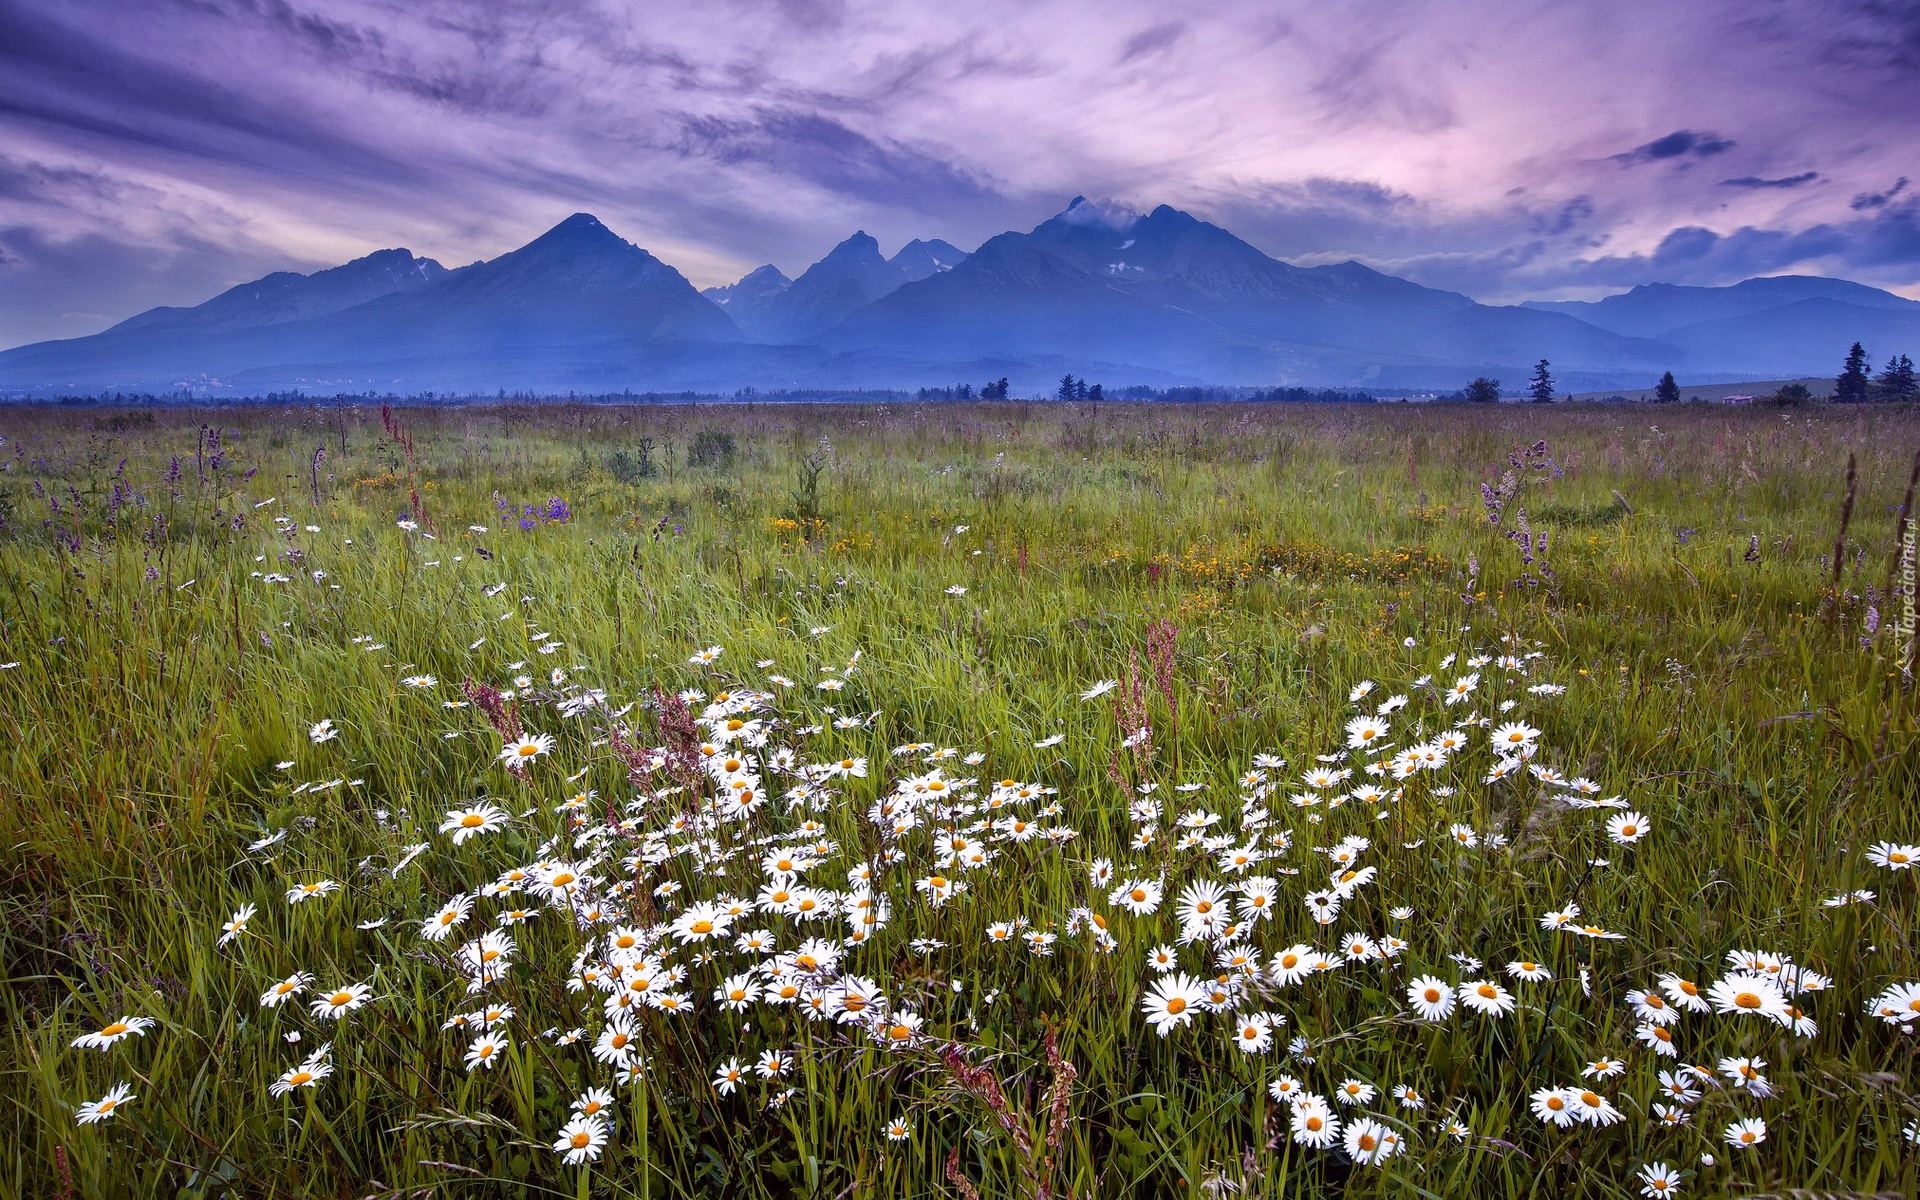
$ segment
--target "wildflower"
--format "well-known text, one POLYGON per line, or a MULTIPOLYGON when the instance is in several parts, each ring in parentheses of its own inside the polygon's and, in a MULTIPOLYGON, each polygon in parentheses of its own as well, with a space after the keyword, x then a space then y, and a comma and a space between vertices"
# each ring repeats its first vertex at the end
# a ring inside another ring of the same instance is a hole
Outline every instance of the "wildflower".
POLYGON ((1177 1026, 1184 1026, 1191 1022, 1195 1007, 1202 1003, 1206 994, 1200 983, 1182 971, 1166 976, 1155 981, 1141 1002, 1142 1010, 1148 1021, 1162 1037, 1166 1036, 1177 1026))
POLYGON ((223 946, 236 939, 245 932, 248 924, 256 912, 256 905, 244 904, 235 911, 231 919, 222 925, 222 934, 216 941, 216 947, 223 946))
POLYGON ((1506 965, 1506 972, 1517 981, 1530 982, 1541 982, 1552 978, 1551 973, 1545 966, 1529 961, 1514 961, 1506 965))
POLYGON ((736 1058, 730 1058, 716 1068, 712 1084, 718 1094, 723 1096, 733 1094, 741 1081, 746 1075, 748 1069, 736 1058))
POLYGON ((1325 1101, 1316 1097, 1295 1103, 1291 1115, 1291 1134, 1296 1143, 1315 1148, 1324 1148, 1331 1145, 1338 1139, 1341 1129, 1340 1121, 1326 1106, 1325 1101))
POLYGON ((1522 722, 1509 722, 1499 726, 1492 732, 1492 742, 1496 749, 1503 753, 1524 756, 1532 752, 1541 731, 1522 722))
POLYGON ((1135 880, 1113 890, 1109 895, 1109 903, 1125 908, 1131 915, 1146 916, 1156 911, 1162 899, 1162 891, 1159 883, 1149 880, 1135 880))
POLYGON ((608 1139, 607 1125, 603 1119, 575 1113, 562 1128, 553 1144, 553 1151, 562 1155, 565 1165, 579 1165, 599 1158, 608 1139))
POLYGON ((1661 977, 1658 982, 1661 989, 1676 1006, 1689 1012, 1704 1013, 1710 1011, 1710 1005, 1696 984, 1677 975, 1671 974, 1661 977))
POLYGON ((1335 1099, 1341 1104, 1355 1106, 1370 1103, 1378 1092, 1374 1086, 1360 1079, 1350 1078, 1343 1081, 1335 1091, 1335 1099))
POLYGON ((1616 814, 1607 821, 1607 828, 1610 839, 1616 843, 1624 845, 1635 843, 1645 837, 1649 831, 1649 823, 1647 818, 1636 811, 1630 811, 1622 814, 1616 814))
POLYGON ((451 839, 456 846, 462 844, 471 837, 493 832, 503 827, 508 818, 505 812, 490 803, 466 808, 457 808, 449 811, 439 827, 440 832, 451 834, 451 839))
POLYGON ((1568 1089, 1554 1087, 1540 1089, 1532 1093, 1530 1100, 1533 1113, 1541 1122, 1565 1129, 1576 1119, 1568 1089))
POLYGON ((326 1060, 326 1047, 322 1047, 297 1066, 281 1074, 269 1087, 269 1095, 276 1097, 283 1096, 299 1088, 316 1086, 333 1073, 334 1069, 326 1060))
POLYGON ((1236 1016, 1235 1044, 1244 1052, 1251 1054, 1264 1053, 1272 1046, 1272 1020, 1263 1014, 1255 1014, 1250 1016, 1236 1016))
POLYGON ((76 1122, 83 1125, 98 1123, 112 1118, 120 1107, 137 1098, 131 1091, 129 1084, 119 1083, 98 1100, 82 1103, 76 1111, 76 1122))
POLYGON ((1354 1119, 1345 1129, 1344 1146, 1349 1157, 1363 1165, 1380 1165, 1400 1149, 1399 1136, 1377 1121, 1363 1117, 1354 1119))
POLYGON ((314 882, 296 885, 285 892, 285 899, 290 904, 301 903, 313 898, 327 896, 339 890, 341 885, 333 880, 324 879, 314 882))
POLYGON ((1766 1140, 1767 1126, 1763 1119, 1755 1117, 1740 1120, 1727 1125, 1723 1135, 1727 1143, 1737 1149, 1749 1149, 1766 1140))
POLYGON ((309 732, 310 739, 315 745, 335 739, 338 735, 339 731, 335 728, 331 719, 323 719, 310 727, 309 732))
POLYGON ((108 1024, 98 1031, 81 1035, 70 1044, 74 1047, 106 1050, 118 1042, 132 1036, 144 1036, 145 1031, 156 1023, 154 1019, 143 1017, 124 1017, 108 1024))
POLYGON ((1716 1012, 1725 1015, 1757 1015, 1769 1017, 1784 1024, 1788 1022, 1786 999, 1771 980, 1761 976, 1736 972, 1713 984, 1709 991, 1709 998, 1716 1012))
POLYGON ((503 1037, 492 1034, 482 1034, 474 1039, 467 1050, 464 1060, 469 1073, 477 1068, 491 1069, 493 1065, 510 1047, 510 1043, 503 1037))
POLYGON ((1461 1003, 1483 1015, 1497 1018, 1512 1012, 1516 1003, 1510 994, 1501 986, 1490 981, 1470 981, 1460 985, 1457 991, 1461 1003))
POLYGON ((1638 1175, 1642 1183, 1641 1194, 1649 1200, 1659 1200, 1679 1193, 1679 1174, 1665 1162, 1651 1162, 1642 1167, 1638 1175))
POLYGON ((523 732, 520 737, 506 743, 497 757, 498 761, 512 769, 520 769, 535 758, 547 754, 554 748, 555 740, 550 734, 533 735, 523 732))
POLYGON ((904 1118, 896 1117, 889 1121, 885 1128, 885 1135, 888 1141, 899 1142, 908 1140, 911 1135, 912 1129, 911 1124, 904 1118))
POLYGON ((372 986, 364 983, 354 983, 330 992, 311 1001, 309 1006, 314 1016, 338 1020, 368 1003, 372 986))
POLYGON ((1453 988, 1443 980, 1433 976, 1422 976, 1413 980, 1406 988, 1407 1000, 1421 1019, 1428 1021, 1442 1021, 1452 1014, 1455 1004, 1453 988))
POLYGON ((1920 861, 1920 846, 1882 841, 1874 844, 1867 850, 1866 855, 1871 864, 1895 870, 1905 870, 1912 869, 1915 863, 1920 861))
POLYGON ((1587 1124, 1606 1126, 1622 1121, 1625 1117, 1607 1100, 1597 1093, 1587 1090, 1575 1090, 1566 1089, 1571 1099, 1571 1106, 1577 1118, 1587 1124))
POLYGON ((311 984, 313 976, 303 971, 293 974, 269 987, 259 998, 260 1006, 264 1008, 276 1008, 286 1000, 299 994, 311 984))

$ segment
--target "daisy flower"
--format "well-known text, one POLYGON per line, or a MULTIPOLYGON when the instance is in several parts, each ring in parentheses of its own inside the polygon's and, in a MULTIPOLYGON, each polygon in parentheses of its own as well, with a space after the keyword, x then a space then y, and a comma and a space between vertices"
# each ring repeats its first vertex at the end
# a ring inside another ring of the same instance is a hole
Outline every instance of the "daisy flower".
POLYGON ((718 1094, 723 1096, 733 1094, 742 1080, 747 1076, 749 1070, 736 1058, 730 1058, 715 1068, 712 1085, 718 1094))
POLYGON ((1346 1128, 1343 1143, 1348 1156, 1361 1165, 1380 1166, 1402 1147, 1398 1135, 1379 1122, 1362 1116, 1353 1120, 1346 1128))
POLYGON ((1331 1145, 1340 1137, 1341 1123, 1328 1108, 1324 1100, 1314 1097, 1309 1099, 1304 1098, 1293 1106, 1291 1117, 1291 1134, 1296 1143, 1315 1148, 1325 1148, 1331 1145))
POLYGON ((1608 837, 1617 844, 1626 845, 1634 843, 1645 837, 1650 830, 1648 818, 1636 811, 1614 814, 1607 822, 1608 837))
POLYGON ((1405 992, 1408 1002, 1423 1021, 1441 1021, 1450 1016, 1455 1006, 1455 994, 1450 984, 1435 976, 1423 976, 1415 979, 1408 985, 1405 992))
POLYGON ((1502 986, 1490 981, 1469 981, 1458 986, 1457 993, 1462 1004, 1485 1016, 1501 1017, 1513 1011, 1516 1003, 1511 995, 1502 986))
POLYGON ((137 1098, 127 1083, 120 1083, 98 1100, 82 1103, 76 1111, 76 1122, 83 1125, 98 1123, 112 1118, 120 1107, 137 1098))
POLYGON ((334 1069, 325 1059, 325 1047, 298 1065, 283 1073, 269 1086, 269 1095, 276 1097, 284 1096, 299 1088, 316 1086, 333 1073, 334 1069))
POLYGON ((904 1118, 894 1118, 885 1126, 885 1135, 888 1141, 895 1142, 901 1142, 909 1139, 912 1131, 911 1124, 904 1118))
POLYGON ((1624 1116, 1605 1098, 1591 1090, 1579 1090, 1567 1089, 1574 1115, 1585 1124, 1605 1126, 1624 1120, 1624 1116))
POLYGON ((330 992, 311 1001, 308 1005, 314 1016, 338 1020, 368 1003, 372 986, 364 983, 355 983, 330 992))
POLYGON ((245 904, 236 910, 231 919, 222 925, 222 933, 216 942, 216 946, 223 946, 236 939, 245 932, 248 924, 257 911, 253 904, 245 904))
POLYGON ((125 1038, 144 1035, 145 1031, 157 1023, 152 1018, 127 1016, 108 1024, 99 1030, 79 1036, 71 1042, 72 1047, 106 1050, 125 1038))
POLYGON ((1763 1119, 1755 1117, 1743 1119, 1729 1124, 1725 1129, 1723 1135, 1726 1142, 1731 1146, 1738 1149, 1751 1148, 1766 1140, 1767 1126, 1763 1119))
POLYGON ((1531 1094, 1530 1101, 1531 1109, 1535 1116, 1544 1123, 1563 1129, 1569 1127, 1576 1119, 1568 1089, 1554 1087, 1540 1089, 1531 1094))
POLYGON ((561 1129, 553 1144, 553 1151, 562 1155, 565 1165, 578 1165, 599 1159, 609 1137, 605 1120, 576 1113, 561 1129))
POLYGON ((1790 1020, 1786 1000, 1773 981, 1763 976, 1736 972, 1713 984, 1708 997, 1716 1012, 1723 1015, 1756 1015, 1768 1017, 1785 1024, 1790 1020))
POLYGON ((1375 1086, 1356 1078, 1348 1078, 1339 1085, 1334 1094, 1337 1101, 1343 1105, 1355 1106, 1370 1103, 1377 1093, 1375 1086))
POLYGON ((469 1072, 479 1068, 491 1070, 495 1062, 500 1060, 511 1045, 507 1039, 499 1035, 487 1033, 474 1038, 463 1059, 469 1072))
POLYGON ((1196 1008, 1206 999, 1206 992, 1201 983, 1182 971, 1162 977, 1154 982, 1141 1002, 1142 1013, 1161 1036, 1165 1037, 1176 1027, 1190 1024, 1196 1008))
POLYGON ((1679 1194, 1680 1174, 1665 1162, 1651 1162, 1641 1168, 1639 1175, 1642 1185, 1641 1194, 1649 1200, 1657 1200, 1679 1194))
POLYGON ((259 997, 260 1006, 264 1008, 277 1008, 280 1004, 304 991, 312 982, 312 974, 302 971, 293 974, 269 987, 259 997))
POLYGON ((298 904, 314 898, 324 897, 338 891, 341 885, 334 880, 323 879, 310 883, 298 884, 287 890, 284 897, 289 904, 298 904))
POLYGON ((1877 866, 1897 870, 1905 870, 1912 869, 1916 862, 1920 862, 1920 846, 1881 841, 1874 844, 1867 850, 1866 855, 1870 863, 1877 866))
POLYGON ((504 826, 508 819, 508 814, 491 804, 482 804, 467 808, 457 808, 449 811, 439 827, 440 832, 451 834, 451 839, 457 847, 472 837, 497 831, 504 826))
POLYGON ((497 757, 497 761, 513 769, 519 769, 535 758, 547 754, 554 748, 555 739, 549 734, 529 734, 523 731, 519 738, 507 742, 497 757))

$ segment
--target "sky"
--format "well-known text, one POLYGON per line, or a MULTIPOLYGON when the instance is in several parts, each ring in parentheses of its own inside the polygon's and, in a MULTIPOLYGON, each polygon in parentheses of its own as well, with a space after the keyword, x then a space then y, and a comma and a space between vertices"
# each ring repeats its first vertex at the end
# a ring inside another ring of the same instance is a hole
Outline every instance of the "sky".
POLYGON ((999 231, 1031 228, 1081 194, 1144 209, 1167 202, 1227 228, 1274 256, 1305 265, 1350 259, 1487 302, 1597 297, 1650 281, 1714 285, 1785 272, 1845 276, 1920 298, 1920 12, 1913 0, 1597 0, 1543 4, 1517 0, 1216 0, 1206 5, 1104 1, 645 0, 0 0, 0 347, 94 332, 156 304, 192 304, 272 270, 311 271, 395 245, 455 266, 509 251, 575 211, 589 211, 702 286, 728 282, 764 261, 795 274, 857 228, 874 234, 888 253, 912 237, 943 238, 968 250, 999 231))

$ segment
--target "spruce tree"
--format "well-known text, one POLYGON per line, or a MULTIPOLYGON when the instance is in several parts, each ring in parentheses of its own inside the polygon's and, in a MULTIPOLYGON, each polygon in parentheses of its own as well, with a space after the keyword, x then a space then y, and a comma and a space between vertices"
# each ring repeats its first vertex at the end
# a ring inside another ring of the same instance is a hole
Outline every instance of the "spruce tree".
POLYGON ((1836 378, 1833 401, 1837 403, 1862 403, 1869 399, 1869 379, 1866 353, 1861 343, 1855 342, 1846 358, 1842 373, 1836 378))
POLYGON ((1672 371, 1664 373, 1655 390, 1655 400, 1660 403, 1677 403, 1680 399, 1680 391, 1672 371))
POLYGON ((1901 402, 1913 400, 1916 394, 1916 382, 1913 364, 1910 357, 1904 354, 1889 359, 1885 369, 1875 380, 1877 397, 1886 401, 1901 402))
POLYGON ((1553 399, 1555 382, 1549 373, 1549 361, 1543 358, 1537 365, 1531 378, 1528 391, 1534 403, 1549 403, 1553 399))

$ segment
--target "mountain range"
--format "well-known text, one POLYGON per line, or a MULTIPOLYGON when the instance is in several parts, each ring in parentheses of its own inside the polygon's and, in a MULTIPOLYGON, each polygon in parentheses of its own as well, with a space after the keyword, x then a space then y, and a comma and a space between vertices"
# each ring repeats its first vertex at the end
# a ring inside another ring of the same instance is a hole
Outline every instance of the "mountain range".
POLYGON ((403 249, 386 249, 311 276, 281 271, 190 308, 156 307, 89 337, 38 343, 0 352, 0 395, 92 394, 107 389, 206 393, 588 391, 916 386, 1009 377, 1018 393, 1046 392, 1063 371, 1118 385, 1197 383, 1453 389, 1475 374, 1496 375, 1513 391, 1542 357, 1568 391, 1643 385, 1668 369, 1690 382, 1830 374, 1855 339, 1880 353, 1920 351, 1920 302, 1845 280, 1783 275, 1717 288, 1647 285, 1597 301, 1486 305, 1349 262, 1301 268, 1272 258, 1224 229, 1165 205, 1144 214, 1080 198, 1030 231, 998 234, 969 254, 942 240, 914 240, 890 257, 862 230, 792 280, 770 264, 727 286, 698 291, 681 273, 586 214, 574 214, 518 250, 453 270, 403 249))

